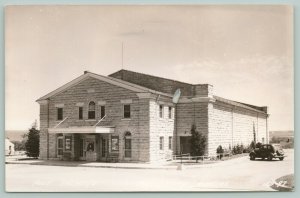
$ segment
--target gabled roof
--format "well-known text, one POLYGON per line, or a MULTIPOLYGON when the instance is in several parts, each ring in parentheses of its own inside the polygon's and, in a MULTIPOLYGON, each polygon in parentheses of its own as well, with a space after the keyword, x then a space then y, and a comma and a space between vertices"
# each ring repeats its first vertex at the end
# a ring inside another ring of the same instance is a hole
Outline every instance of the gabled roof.
POLYGON ((172 95, 153 90, 134 84, 129 82, 118 79, 111 77, 104 76, 100 75, 90 72, 85 71, 84 74, 78 77, 62 86, 49 93, 42 97, 36 100, 37 101, 45 100, 62 92, 75 85, 76 85, 89 77, 91 77, 108 83, 114 85, 133 91, 138 93, 142 93, 146 92, 163 95, 165 96, 172 97, 172 95))

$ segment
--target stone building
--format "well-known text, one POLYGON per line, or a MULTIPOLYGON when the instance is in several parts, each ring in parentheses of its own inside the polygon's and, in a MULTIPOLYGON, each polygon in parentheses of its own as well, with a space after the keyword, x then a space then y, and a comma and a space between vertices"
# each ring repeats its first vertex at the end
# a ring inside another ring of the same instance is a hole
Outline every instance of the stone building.
POLYGON ((267 107, 260 107, 226 99, 214 95, 212 85, 206 84, 190 84, 125 70, 121 70, 108 76, 103 76, 86 71, 83 75, 62 86, 37 100, 40 105, 40 159, 49 159, 79 160, 96 161, 111 161, 152 162, 170 160, 173 154, 190 153, 191 126, 195 124, 197 128, 207 138, 206 155, 216 155, 216 148, 220 145, 226 149, 238 144, 248 145, 253 141, 265 143, 269 142, 268 133, 268 116, 267 107), (172 97, 177 89, 181 89, 181 96, 177 104, 172 103, 172 97))

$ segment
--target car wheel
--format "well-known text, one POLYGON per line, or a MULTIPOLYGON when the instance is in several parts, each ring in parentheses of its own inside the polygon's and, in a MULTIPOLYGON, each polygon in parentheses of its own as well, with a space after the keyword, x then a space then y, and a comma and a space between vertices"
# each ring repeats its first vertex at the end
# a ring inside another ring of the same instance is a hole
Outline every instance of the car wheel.
POLYGON ((273 158, 272 154, 271 156, 270 154, 267 159, 269 160, 267 161, 271 161, 273 158))
POLYGON ((255 160, 255 155, 253 154, 250 155, 250 160, 255 160))
POLYGON ((279 159, 281 162, 284 158, 285 157, 280 157, 279 159))

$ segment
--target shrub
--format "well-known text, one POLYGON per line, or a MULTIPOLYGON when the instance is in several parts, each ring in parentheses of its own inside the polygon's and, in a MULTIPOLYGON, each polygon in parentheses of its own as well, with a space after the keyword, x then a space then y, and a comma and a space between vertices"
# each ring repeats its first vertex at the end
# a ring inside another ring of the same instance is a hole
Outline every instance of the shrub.
POLYGON ((219 158, 222 159, 224 151, 224 150, 220 144, 217 148, 217 150, 216 150, 219 158))
POLYGON ((243 153, 250 153, 252 150, 251 145, 249 145, 245 147, 243 151, 243 153))

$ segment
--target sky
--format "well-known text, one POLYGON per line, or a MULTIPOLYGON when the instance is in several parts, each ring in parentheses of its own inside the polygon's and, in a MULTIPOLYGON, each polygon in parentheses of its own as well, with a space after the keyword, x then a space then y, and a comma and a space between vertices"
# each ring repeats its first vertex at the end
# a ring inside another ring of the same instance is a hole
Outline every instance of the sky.
POLYGON ((125 69, 196 84, 210 84, 214 86, 214 94, 226 98, 259 106, 269 106, 269 130, 294 130, 294 118, 293 11, 292 7, 282 5, 278 6, 266 5, 238 5, 142 6, 11 6, 5 8, 5 120, 6 130, 27 130, 35 120, 39 120, 39 104, 34 102, 40 97, 61 86, 79 76, 86 70, 102 75, 108 75, 121 69, 125 69), (123 67, 122 64, 122 42, 123 44, 123 67))

